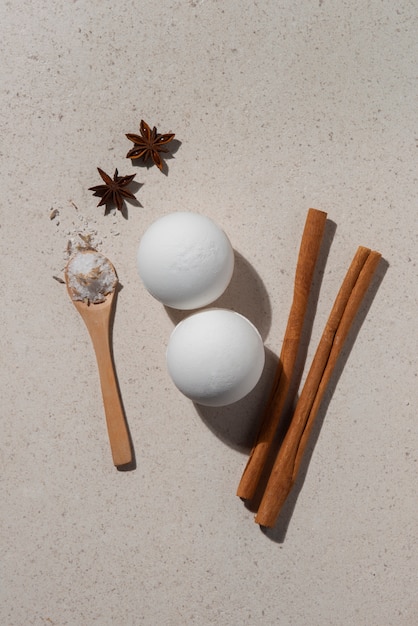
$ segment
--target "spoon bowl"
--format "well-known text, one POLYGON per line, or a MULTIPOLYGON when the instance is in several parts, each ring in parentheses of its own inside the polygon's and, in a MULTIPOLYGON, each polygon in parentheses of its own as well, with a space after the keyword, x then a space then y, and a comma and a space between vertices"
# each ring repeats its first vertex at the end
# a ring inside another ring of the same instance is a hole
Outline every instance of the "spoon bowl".
POLYGON ((117 276, 114 267, 106 257, 93 250, 87 250, 78 252, 70 258, 65 270, 65 279, 68 293, 75 307, 83 319, 91 338, 97 361, 108 433, 114 465, 118 467, 132 463, 132 451, 130 438, 118 387, 112 353, 111 342, 111 319, 115 298, 117 283, 117 276), (77 255, 83 255, 81 259, 75 259, 93 268, 87 272, 76 272, 74 260, 77 255), (112 286, 112 290, 106 293, 109 288, 109 276, 112 286), (106 276, 101 276, 99 272, 107 272, 106 276), (94 257, 85 257, 84 255, 94 255, 94 257), (91 296, 90 300, 85 294, 91 296))

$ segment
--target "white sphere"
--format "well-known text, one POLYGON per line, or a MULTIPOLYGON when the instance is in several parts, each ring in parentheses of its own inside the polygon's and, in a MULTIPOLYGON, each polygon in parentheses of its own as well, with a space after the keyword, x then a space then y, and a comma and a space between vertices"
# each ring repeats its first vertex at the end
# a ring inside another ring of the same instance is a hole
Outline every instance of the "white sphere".
POLYGON ((175 327, 170 337, 167 350, 167 365, 169 373, 176 387, 186 396, 198 404, 210 406, 224 406, 240 400, 252 390, 260 379, 265 361, 265 353, 262 339, 257 329, 246 317, 232 311, 221 309, 211 309, 206 311, 196 313, 185 319, 175 327))
POLYGON ((157 300, 170 307, 186 310, 203 307, 213 302, 222 295, 231 280, 234 264, 234 253, 229 240, 223 230, 207 217, 196 213, 186 212, 176 212, 159 218, 147 229, 140 242, 137 255, 137 265, 139 274, 146 288, 157 300))

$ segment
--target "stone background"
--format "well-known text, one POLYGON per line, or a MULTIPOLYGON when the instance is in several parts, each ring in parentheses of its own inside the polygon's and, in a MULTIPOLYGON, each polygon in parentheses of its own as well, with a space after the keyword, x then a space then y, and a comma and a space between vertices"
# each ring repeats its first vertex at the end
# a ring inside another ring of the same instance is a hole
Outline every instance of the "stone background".
POLYGON ((5 626, 101 626, 172 625, 413 626, 418 622, 417 387, 417 300, 418 10, 413 0, 259 1, 176 0, 111 2, 107 0, 3 0, 1 25, 1 271, 3 296, 1 310, 1 623, 5 626), (342 278, 359 244, 381 251, 384 259, 355 324, 319 416, 302 474, 274 530, 262 532, 235 493, 279 355, 291 301, 297 250, 309 206, 327 211, 329 219, 324 250, 316 280, 317 307, 307 358, 309 364, 342 278), (259 328, 267 349, 267 368, 256 390, 244 400, 225 409, 207 410, 195 406, 174 389, 165 369, 165 345, 180 312, 166 310, 143 289, 136 272, 135 255, 141 235, 155 218, 175 210, 197 211, 212 218, 225 229, 237 253, 236 270, 230 287, 217 304, 245 313, 259 328), (72 233, 95 231, 100 249, 115 263, 123 287, 118 296, 113 335, 115 360, 136 457, 136 470, 120 473, 112 466, 93 351, 84 325, 55 276, 62 276, 67 240, 72 233), (141 117, 178 140, 165 171, 134 165, 124 157, 131 146, 124 133, 137 131, 141 117), (96 167, 123 175, 136 172, 136 203, 129 204, 127 215, 103 212, 87 188, 100 183, 96 167))

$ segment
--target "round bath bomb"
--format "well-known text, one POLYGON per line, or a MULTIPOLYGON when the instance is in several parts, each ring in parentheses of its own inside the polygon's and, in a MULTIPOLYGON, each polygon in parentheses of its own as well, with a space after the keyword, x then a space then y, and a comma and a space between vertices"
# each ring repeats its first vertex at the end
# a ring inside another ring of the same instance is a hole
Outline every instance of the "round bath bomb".
POLYGON ((265 353, 261 336, 253 324, 245 317, 232 311, 220 309, 212 309, 193 314, 178 324, 171 334, 167 349, 167 364, 169 373, 176 387, 186 396, 198 404, 210 406, 224 406, 240 400, 254 388, 261 376, 265 360, 265 353))
POLYGON ((222 229, 206 216, 190 212, 176 212, 160 218, 149 227, 141 239, 137 255, 137 265, 139 274, 147 290, 158 300, 169 307, 186 310, 203 307, 215 301, 225 290, 231 280, 234 264, 234 253, 228 238, 222 229))

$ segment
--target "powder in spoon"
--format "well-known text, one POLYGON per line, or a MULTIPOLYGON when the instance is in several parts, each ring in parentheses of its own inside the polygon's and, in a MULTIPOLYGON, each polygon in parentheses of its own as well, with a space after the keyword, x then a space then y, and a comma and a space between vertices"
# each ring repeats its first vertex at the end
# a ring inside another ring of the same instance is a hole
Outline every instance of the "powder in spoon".
POLYGON ((117 283, 117 277, 113 266, 105 256, 95 251, 79 251, 73 256, 69 260, 66 273, 67 279, 67 285, 71 292, 73 300, 87 301, 89 303, 99 303, 105 301, 105 296, 113 292, 117 283))

